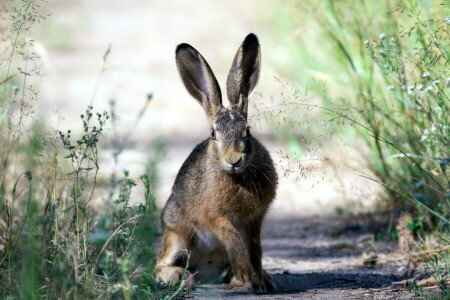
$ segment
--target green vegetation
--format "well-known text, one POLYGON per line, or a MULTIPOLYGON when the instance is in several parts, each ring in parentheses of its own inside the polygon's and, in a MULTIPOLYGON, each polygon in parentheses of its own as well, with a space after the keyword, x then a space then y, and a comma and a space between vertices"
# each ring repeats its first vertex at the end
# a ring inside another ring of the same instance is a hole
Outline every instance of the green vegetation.
MULTIPOLYGON (((5 299, 89 299, 93 298, 120 299, 177 299, 188 291, 182 286, 165 286, 154 280, 155 240, 159 233, 154 194, 158 179, 157 166, 165 152, 163 141, 156 141, 150 154, 145 173, 137 179, 133 179, 129 171, 118 172, 114 170, 108 175, 99 176, 100 154, 106 150, 108 133, 116 119, 113 105, 110 112, 95 113, 91 105, 80 116, 82 127, 64 132, 51 130, 46 124, 33 120, 33 105, 39 94, 33 82, 41 77, 40 66, 37 57, 33 52, 33 41, 24 37, 34 24, 46 20, 39 13, 39 7, 46 2, 37 0, 24 0, 17 3, 17 7, 9 11, 11 18, 7 22, 9 31, 1 32, 10 43, 6 49, 0 67, 0 298, 5 299), (137 185, 141 185, 143 192, 139 199, 132 199, 132 191, 137 185)), ((115 142, 111 159, 117 162, 126 142, 115 142)), ((135 126, 147 108, 148 100, 136 120, 135 126)))
MULTIPOLYGON (((302 112, 300 119, 290 114, 289 132, 296 126, 305 129, 304 135, 314 136, 321 132, 340 137, 346 146, 360 152, 372 174, 360 174, 369 180, 379 182, 384 192, 380 196, 385 199, 385 207, 396 213, 409 210, 414 217, 407 225, 420 241, 425 239, 425 232, 434 236, 438 240, 434 247, 447 247, 449 242, 450 198, 450 26, 450 4, 446 1, 409 0, 379 1, 358 1, 354 2, 327 0, 323 1, 295 1, 287 3, 287 7, 279 8, 277 22, 282 35, 289 36, 287 48, 279 54, 281 67, 285 74, 307 90, 304 94, 296 90, 287 92, 280 106, 287 105, 290 111, 302 112), (307 126, 311 121, 315 126, 307 126), (305 107, 314 111, 307 112, 305 107)), ((448 279, 448 250, 436 255, 434 266, 440 266, 440 283, 448 279)), ((303 145, 302 137, 297 137, 297 144, 303 145)))
POLYGON ((450 78, 449 73, 450 59, 449 34, 450 30, 449 5, 445 3, 422 1, 413 3, 401 1, 363 1, 353 4, 329 0, 317 2, 294 2, 290 18, 291 28, 306 27, 301 39, 295 38, 288 53, 295 59, 289 60, 289 75, 298 79, 299 84, 310 88, 309 92, 319 96, 319 100, 314 103, 299 100, 298 91, 287 93, 283 105, 311 106, 322 111, 321 118, 326 118, 334 131, 344 131, 363 140, 366 145, 361 150, 374 176, 366 176, 378 181, 386 188, 388 201, 393 201, 395 205, 406 205, 404 200, 412 202, 417 217, 421 217, 421 225, 431 229, 438 226, 444 230, 448 225, 450 202, 450 181, 448 172, 450 140, 449 97, 450 78))

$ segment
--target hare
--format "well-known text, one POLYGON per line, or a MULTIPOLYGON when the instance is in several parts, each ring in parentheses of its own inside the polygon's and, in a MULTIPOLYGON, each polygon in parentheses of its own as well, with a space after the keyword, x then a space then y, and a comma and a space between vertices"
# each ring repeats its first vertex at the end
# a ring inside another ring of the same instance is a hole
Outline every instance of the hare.
MULTIPOLYGON (((164 231, 156 266, 156 278, 164 282, 178 283, 181 279, 187 262, 189 272, 195 272, 198 278, 208 278, 217 277, 227 271, 224 282, 249 288, 253 287, 256 292, 273 292, 275 285, 268 273, 262 269, 261 226, 267 211, 276 194, 277 176, 271 157, 263 145, 252 136, 247 122, 248 98, 259 78, 261 60, 260 47, 256 35, 250 33, 242 43, 236 54, 227 79, 227 93, 231 108, 227 108, 222 105, 221 91, 217 81, 209 65, 199 52, 188 44, 180 44, 176 49, 176 63, 181 78, 188 91, 203 107, 210 125, 209 137, 195 147, 178 172, 171 194, 162 212, 161 218, 164 231)), ((185 278, 187 284, 193 284, 193 274, 188 272, 185 278)))

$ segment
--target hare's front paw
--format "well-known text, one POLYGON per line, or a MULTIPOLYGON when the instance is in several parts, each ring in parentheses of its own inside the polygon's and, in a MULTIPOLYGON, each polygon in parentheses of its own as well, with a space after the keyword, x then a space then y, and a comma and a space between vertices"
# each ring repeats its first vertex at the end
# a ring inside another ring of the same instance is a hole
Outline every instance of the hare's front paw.
POLYGON ((192 274, 188 271, 180 267, 168 266, 162 268, 158 271, 156 275, 156 279, 165 283, 173 285, 179 284, 183 279, 185 281, 184 285, 191 288, 194 284, 194 278, 192 274))
POLYGON ((256 293, 271 293, 275 291, 276 285, 275 283, 269 274, 264 270, 262 270, 262 275, 261 273, 259 277, 255 274, 254 273, 252 285, 256 293))
POLYGON ((236 286, 245 287, 250 289, 252 286, 252 269, 250 265, 251 264, 240 263, 242 264, 235 264, 235 267, 233 271, 234 275, 229 282, 230 285, 236 286))

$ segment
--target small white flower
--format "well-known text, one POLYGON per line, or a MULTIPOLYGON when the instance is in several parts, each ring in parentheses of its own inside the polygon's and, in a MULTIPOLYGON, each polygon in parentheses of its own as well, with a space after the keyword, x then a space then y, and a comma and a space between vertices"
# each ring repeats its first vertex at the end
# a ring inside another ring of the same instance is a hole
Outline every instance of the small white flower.
POLYGON ((415 86, 414 85, 410 85, 406 88, 408 88, 408 90, 410 90, 414 89, 415 86))
POLYGON ((446 84, 449 85, 450 85, 450 77, 446 79, 446 84))
POLYGON ((419 105, 417 105, 416 108, 419 112, 420 111, 422 110, 422 107, 419 105))
POLYGON ((396 40, 396 38, 395 37, 391 37, 389 40, 389 45, 391 45, 391 46, 395 44, 396 40))
POLYGON ((433 108, 433 111, 438 112, 442 111, 441 107, 437 106, 433 108))
POLYGON ((436 95, 440 93, 440 90, 436 89, 432 92, 436 95))
POLYGON ((423 84, 419 84, 416 88, 416 89, 421 90, 423 89, 423 84))
POLYGON ((420 139, 421 142, 423 142, 427 140, 428 136, 424 135, 422 135, 420 139))
POLYGON ((387 85, 387 90, 393 90, 394 88, 394 86, 393 85, 389 85, 388 87, 387 85))
POLYGON ((433 87, 432 86, 428 86, 425 88, 425 92, 429 92, 433 90, 433 87))
POLYGON ((429 72, 424 72, 422 75, 423 78, 425 78, 429 77, 430 73, 429 75, 429 72))
POLYGON ((364 40, 363 44, 364 42, 364 45, 368 45, 369 44, 369 40, 365 39, 367 40, 364 40))
POLYGON ((401 90, 406 90, 406 86, 404 85, 402 85, 401 88, 401 90))
POLYGON ((433 83, 436 84, 440 83, 440 80, 433 80, 433 83))
POLYGON ((446 23, 449 24, 450 24, 450 17, 446 17, 445 20, 446 23))
POLYGON ((435 125, 433 125, 430 127, 430 131, 434 132, 436 129, 435 125))
POLYGON ((384 32, 380 34, 379 33, 379 37, 380 39, 384 39, 386 35, 384 32))
POLYGON ((428 129, 424 129, 423 133, 424 135, 428 135, 429 131, 428 129))

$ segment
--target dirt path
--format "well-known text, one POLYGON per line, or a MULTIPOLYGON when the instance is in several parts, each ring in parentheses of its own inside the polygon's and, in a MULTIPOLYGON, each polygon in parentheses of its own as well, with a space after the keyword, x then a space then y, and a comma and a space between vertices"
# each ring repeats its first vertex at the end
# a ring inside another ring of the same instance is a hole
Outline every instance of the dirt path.
POLYGON ((395 243, 386 239, 386 231, 387 225, 384 221, 376 220, 352 219, 354 220, 319 217, 304 217, 306 218, 268 219, 264 228, 263 237, 264 258, 263 262, 264 268, 270 273, 277 284, 277 293, 270 295, 256 295, 252 292, 243 291, 220 284, 200 284, 188 299, 324 299, 362 299, 366 298, 387 299, 412 299, 415 295, 406 288, 400 287, 391 287, 392 283, 405 279, 407 271, 405 260, 396 258, 400 256, 395 243), (376 236, 385 236, 383 240, 372 243, 371 239, 376 236), (368 264, 375 252, 378 261, 373 265, 368 264))

